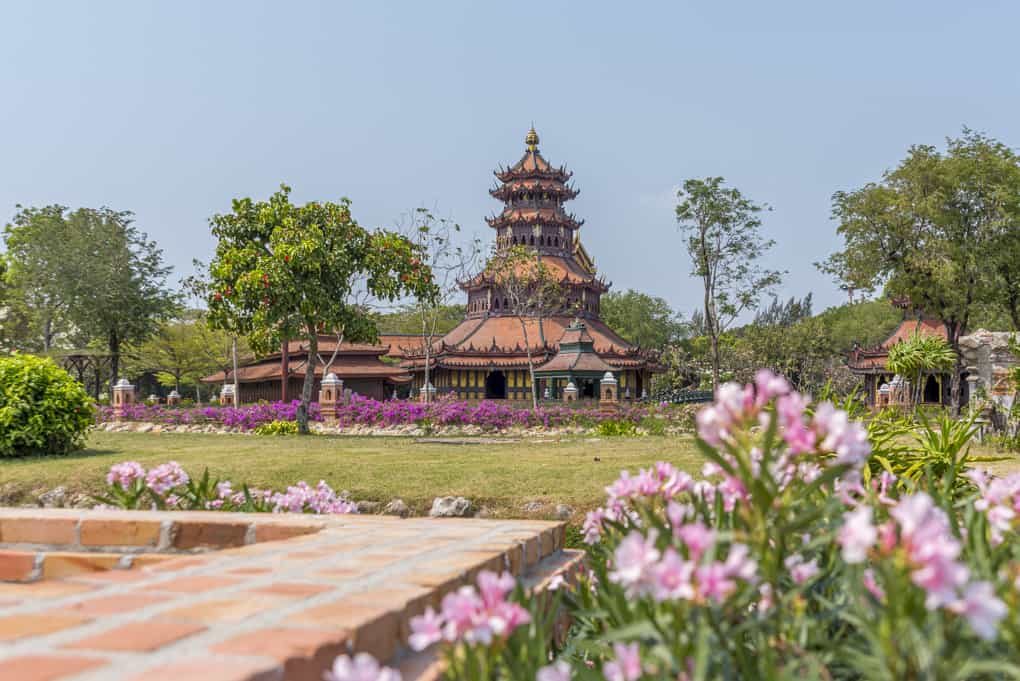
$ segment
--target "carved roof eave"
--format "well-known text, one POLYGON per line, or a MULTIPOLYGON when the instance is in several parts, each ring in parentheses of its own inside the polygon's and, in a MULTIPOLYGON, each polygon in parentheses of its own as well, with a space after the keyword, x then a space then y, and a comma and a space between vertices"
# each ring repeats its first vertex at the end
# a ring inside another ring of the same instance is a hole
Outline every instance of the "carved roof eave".
POLYGON ((516 180, 498 186, 489 190, 490 195, 498 200, 505 201, 509 199, 511 194, 516 191, 540 191, 560 196, 564 200, 573 200, 579 195, 580 190, 572 186, 562 185, 555 187, 545 188, 522 186, 517 186, 517 182, 524 183, 528 180, 516 180))
POLYGON ((494 176, 502 182, 509 182, 515 180, 538 179, 547 179, 556 180, 563 183, 568 182, 573 176, 573 172, 567 170, 562 166, 545 170, 534 169, 530 170, 525 170, 519 167, 519 163, 511 168, 500 168, 493 171, 494 176))
POLYGON ((551 224, 564 226, 573 229, 578 229, 584 224, 584 220, 576 218, 573 214, 555 214, 549 218, 541 218, 537 215, 533 217, 526 217, 519 215, 515 210, 508 213, 502 213, 496 216, 491 216, 484 218, 490 227, 497 228, 501 226, 512 224, 551 224))

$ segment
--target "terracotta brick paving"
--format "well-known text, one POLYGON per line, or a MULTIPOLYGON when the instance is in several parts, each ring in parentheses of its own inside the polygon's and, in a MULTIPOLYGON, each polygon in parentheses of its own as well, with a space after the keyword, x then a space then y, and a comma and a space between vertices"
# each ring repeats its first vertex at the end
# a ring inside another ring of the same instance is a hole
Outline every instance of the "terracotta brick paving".
POLYGON ((563 550, 564 525, 550 522, 337 516, 0 509, 0 681, 147 681, 200 679, 204 681, 319 681, 337 654, 365 650, 402 668, 406 679, 434 679, 438 668, 432 651, 412 656, 406 649, 409 620, 450 591, 473 580, 481 569, 508 570, 523 578, 530 588, 541 588, 553 574, 572 569, 580 563, 580 553, 563 550))

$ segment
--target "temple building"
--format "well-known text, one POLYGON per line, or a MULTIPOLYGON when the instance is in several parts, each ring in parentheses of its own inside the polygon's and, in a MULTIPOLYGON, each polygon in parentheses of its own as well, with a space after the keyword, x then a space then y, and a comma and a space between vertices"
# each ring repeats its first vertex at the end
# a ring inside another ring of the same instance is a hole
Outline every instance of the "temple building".
MULTIPOLYGON (((237 371, 238 403, 299 399, 303 385, 308 357, 307 341, 291 340, 277 353, 265 356, 239 367, 237 371), (285 385, 282 378, 285 374, 287 378, 285 385)), ((336 374, 343 382, 343 388, 360 395, 384 400, 407 385, 411 379, 410 375, 398 365, 383 360, 388 350, 388 345, 352 343, 345 342, 341 346, 329 371, 336 374)), ((328 362, 336 349, 336 336, 320 335, 318 339, 319 357, 328 362)), ((233 372, 221 371, 202 379, 203 383, 228 385, 234 382, 233 372)), ((324 368, 323 362, 316 362, 313 395, 318 395, 324 368)))
MULTIPOLYGON (((904 385, 902 377, 895 376, 886 366, 890 348, 916 334, 920 336, 936 336, 947 339, 946 328, 941 321, 915 310, 911 312, 908 300, 892 300, 893 305, 904 309, 903 320, 891 334, 877 346, 866 348, 856 345, 849 353, 847 365, 853 374, 862 378, 864 386, 863 395, 867 404, 873 406, 883 406, 897 400, 896 393, 898 388, 904 385)), ((931 374, 925 377, 925 384, 921 393, 921 402, 929 404, 948 404, 951 375, 947 374, 931 374)))
MULTIPOLYGON (((518 315, 507 294, 486 270, 461 284, 467 296, 465 319, 433 346, 428 358, 431 367, 429 381, 438 394, 451 393, 462 399, 529 399, 531 392, 527 344, 533 357, 540 395, 558 400, 569 383, 574 383, 580 399, 596 399, 599 393, 599 379, 608 371, 618 380, 620 398, 639 398, 648 390, 651 374, 658 370, 654 355, 625 340, 600 320, 600 297, 611 287, 596 271, 595 264, 582 245, 578 234, 583 222, 565 210, 564 204, 578 195, 578 190, 569 183, 573 174, 562 167, 554 167, 539 153, 539 137, 533 128, 527 133, 525 153, 515 165, 494 171, 498 183, 489 193, 504 204, 501 213, 486 220, 494 231, 497 250, 523 246, 534 250, 547 271, 558 280, 566 303, 560 311, 541 316, 518 315), (522 320, 527 329, 526 343, 522 320)), ((424 383, 425 350, 421 343, 404 345, 397 339, 390 347, 390 355, 403 358, 403 366, 414 374, 413 389, 420 390, 424 383)))

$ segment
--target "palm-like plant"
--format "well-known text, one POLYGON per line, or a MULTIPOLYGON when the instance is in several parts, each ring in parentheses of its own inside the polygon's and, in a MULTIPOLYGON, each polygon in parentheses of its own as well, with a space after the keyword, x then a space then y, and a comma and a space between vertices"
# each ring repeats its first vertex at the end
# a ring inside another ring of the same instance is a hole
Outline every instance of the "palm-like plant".
POLYGON ((911 383, 910 399, 913 405, 920 401, 924 375, 934 374, 939 384, 940 394, 942 388, 939 374, 951 370, 958 359, 955 352, 945 339, 939 336, 923 336, 915 332, 911 337, 892 346, 889 351, 887 365, 889 370, 908 379, 911 383))

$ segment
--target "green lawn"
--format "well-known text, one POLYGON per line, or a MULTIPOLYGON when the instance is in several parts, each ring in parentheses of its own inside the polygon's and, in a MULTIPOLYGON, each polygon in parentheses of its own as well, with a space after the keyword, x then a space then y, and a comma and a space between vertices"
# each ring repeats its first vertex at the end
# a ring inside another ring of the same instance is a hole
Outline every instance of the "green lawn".
POLYGON ((100 490, 110 464, 133 458, 147 467, 172 459, 181 463, 193 476, 208 467, 213 476, 279 489, 302 479, 313 484, 323 478, 337 490, 351 490, 355 499, 383 501, 399 496, 419 513, 426 511, 435 496, 461 495, 490 508, 496 516, 551 516, 556 504, 565 503, 580 511, 598 506, 604 498, 603 488, 624 469, 634 470, 665 459, 694 474, 703 463, 690 437, 576 438, 512 441, 495 438, 477 440, 468 444, 417 442, 408 438, 346 437, 263 437, 234 435, 119 433, 95 432, 90 436, 87 449, 69 457, 42 459, 0 460, 0 488, 25 492, 64 485, 70 493, 100 490), (535 513, 525 513, 521 506, 537 500, 545 506, 535 513))

